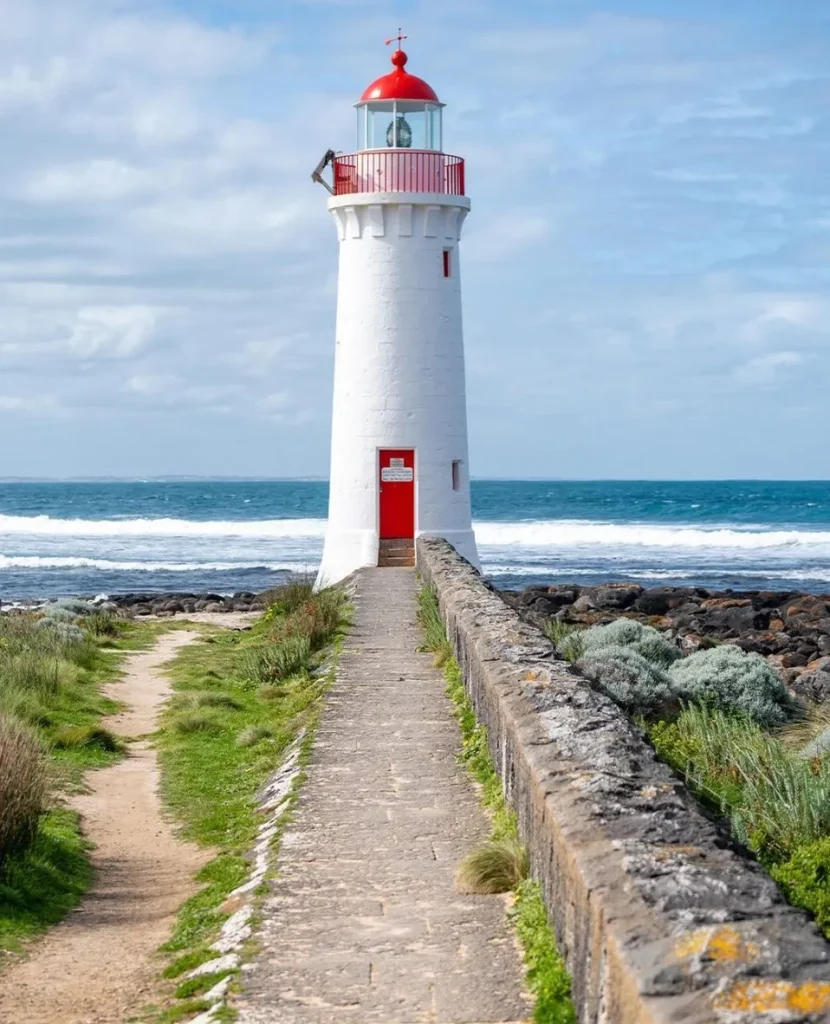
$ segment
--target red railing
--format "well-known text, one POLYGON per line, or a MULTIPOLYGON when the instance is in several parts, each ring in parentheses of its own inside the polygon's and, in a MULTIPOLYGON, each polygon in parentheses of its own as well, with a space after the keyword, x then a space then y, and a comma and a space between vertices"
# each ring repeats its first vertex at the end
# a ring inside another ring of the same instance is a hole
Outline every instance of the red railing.
POLYGON ((344 195, 360 193, 396 192, 426 193, 463 196, 465 192, 464 159, 431 151, 391 150, 372 150, 334 157, 334 195, 344 195))

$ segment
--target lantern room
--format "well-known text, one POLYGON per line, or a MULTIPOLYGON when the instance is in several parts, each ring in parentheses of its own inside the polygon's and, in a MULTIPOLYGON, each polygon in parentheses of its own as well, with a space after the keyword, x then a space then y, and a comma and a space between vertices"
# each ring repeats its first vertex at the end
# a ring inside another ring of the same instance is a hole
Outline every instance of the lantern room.
POLYGON ((364 92, 357 104, 357 150, 401 149, 440 152, 443 144, 442 131, 442 105, 433 89, 422 79, 406 71, 407 57, 405 52, 398 48, 392 55, 393 71, 375 80, 364 92))

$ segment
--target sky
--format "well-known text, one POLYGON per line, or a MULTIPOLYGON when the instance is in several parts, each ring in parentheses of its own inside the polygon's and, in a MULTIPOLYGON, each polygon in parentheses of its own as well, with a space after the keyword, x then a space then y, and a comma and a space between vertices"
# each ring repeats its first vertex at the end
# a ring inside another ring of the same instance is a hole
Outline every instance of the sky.
POLYGON ((353 104, 368 83, 389 68, 384 39, 404 26, 410 71, 427 79, 445 102, 445 149, 465 158, 472 205, 461 249, 472 475, 481 477, 684 478, 830 478, 830 9, 824 0, 557 0, 412 0, 169 0, 0 0, 0 476, 327 475, 338 247, 324 192, 309 176, 325 149, 355 150, 353 104))

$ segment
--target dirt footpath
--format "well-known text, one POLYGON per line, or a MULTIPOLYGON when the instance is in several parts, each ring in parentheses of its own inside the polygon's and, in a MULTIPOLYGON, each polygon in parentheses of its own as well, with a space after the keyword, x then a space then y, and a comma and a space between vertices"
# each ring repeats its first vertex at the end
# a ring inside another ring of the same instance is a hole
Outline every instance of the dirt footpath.
MULTIPOLYGON (((179 841, 163 816, 158 794, 159 774, 155 753, 146 741, 130 744, 128 757, 114 766, 86 774, 89 793, 72 799, 71 805, 82 814, 84 833, 96 845, 91 857, 96 873, 93 888, 76 910, 34 947, 29 958, 13 966, 0 977, 0 1020, 5 1024, 118 1024, 152 1001, 160 965, 153 955, 171 933, 177 908, 197 890, 192 876, 211 856, 194 845, 179 841)), ((106 687, 107 694, 129 706, 104 722, 106 726, 122 737, 138 737, 154 731, 156 715, 171 691, 160 666, 200 634, 183 630, 160 636, 152 650, 128 656, 123 679, 106 687)))

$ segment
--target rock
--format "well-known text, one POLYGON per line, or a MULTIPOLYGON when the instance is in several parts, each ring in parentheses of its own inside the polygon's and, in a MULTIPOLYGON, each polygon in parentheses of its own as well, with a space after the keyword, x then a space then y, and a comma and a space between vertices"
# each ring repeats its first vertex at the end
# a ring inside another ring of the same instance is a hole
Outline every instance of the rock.
POLYGON ((574 611, 583 612, 594 610, 595 606, 591 597, 589 594, 582 594, 574 603, 572 607, 574 611))
POLYGON ((810 670, 815 671, 822 671, 830 673, 830 656, 824 656, 807 663, 810 670))
POLYGON ((766 656, 773 654, 779 654, 788 647, 789 639, 786 635, 769 631, 751 632, 735 640, 735 645, 746 651, 760 654, 766 656))
POLYGON ((222 603, 215 601, 204 603, 203 611, 215 613, 228 611, 222 603))
POLYGON ((705 609, 705 622, 708 629, 714 629, 720 631, 733 631, 738 634, 750 631, 767 630, 770 622, 770 615, 768 611, 754 609, 749 601, 741 604, 726 604, 718 606, 711 606, 705 609))
POLYGON ((699 650, 704 646, 702 637, 698 634, 694 633, 689 633, 680 638, 680 648, 683 654, 686 655, 693 653, 699 650))
POLYGON ((830 635, 823 635, 818 638, 818 650, 821 655, 825 655, 830 654, 830 635))
POLYGON ((611 609, 620 610, 630 608, 644 592, 644 588, 638 584, 613 583, 603 586, 592 588, 589 592, 594 607, 601 609, 611 609))
POLYGON ((132 610, 135 615, 140 616, 148 615, 152 614, 152 609, 149 604, 140 603, 132 605, 132 610))
POLYGON ((668 611, 679 607, 692 601, 697 605, 699 600, 709 597, 709 592, 701 588, 671 587, 659 587, 646 590, 634 601, 633 609, 646 615, 665 615, 668 611))
POLYGON ((823 703, 830 699, 830 673, 822 671, 809 670, 799 674, 790 684, 792 689, 797 695, 815 703, 823 703))
POLYGON ((781 664, 783 668, 793 668, 807 666, 809 661, 808 656, 802 652, 796 650, 786 652, 781 655, 781 664))
POLYGON ((784 609, 785 620, 796 619, 802 619, 810 621, 825 619, 828 615, 828 608, 826 602, 821 598, 810 595, 803 595, 785 604, 784 609))

